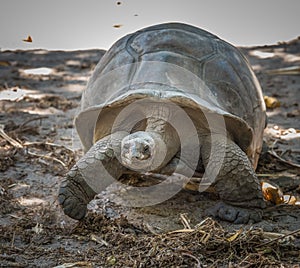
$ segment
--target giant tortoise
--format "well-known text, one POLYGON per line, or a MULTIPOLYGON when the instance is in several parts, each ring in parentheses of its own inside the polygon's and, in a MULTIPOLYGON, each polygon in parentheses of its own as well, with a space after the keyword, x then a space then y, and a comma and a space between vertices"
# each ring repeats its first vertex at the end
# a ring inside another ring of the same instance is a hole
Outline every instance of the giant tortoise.
MULTIPOLYGON (((173 174, 179 174, 187 179, 201 173, 218 194, 220 201, 210 212, 218 218, 237 223, 255 222, 261 220, 261 211, 266 205, 255 171, 261 149, 266 118, 264 102, 260 85, 246 58, 238 49, 208 32, 190 25, 178 23, 166 23, 145 28, 120 39, 105 53, 96 67, 82 96, 80 112, 75 119, 75 125, 86 154, 73 166, 60 186, 58 199, 65 214, 75 219, 81 219, 85 216, 88 204, 94 196, 126 173, 146 174, 164 174, 167 178, 173 174)), ((163 193, 168 191, 166 187, 163 193)))

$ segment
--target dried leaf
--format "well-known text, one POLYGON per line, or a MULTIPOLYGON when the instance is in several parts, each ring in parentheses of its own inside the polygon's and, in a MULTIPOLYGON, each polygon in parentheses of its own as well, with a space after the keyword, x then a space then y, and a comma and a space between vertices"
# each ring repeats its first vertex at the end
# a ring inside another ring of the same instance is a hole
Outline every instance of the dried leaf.
POLYGON ((111 266, 115 265, 115 264, 117 261, 115 257, 116 256, 109 256, 108 258, 107 256, 106 263, 106 264, 111 266))
POLYGON ((28 39, 23 39, 22 41, 31 43, 32 42, 33 42, 32 38, 29 34, 27 38, 28 39))
POLYGON ((79 267, 88 268, 92 267, 92 264, 90 262, 80 261, 81 262, 69 263, 65 263, 61 265, 53 267, 54 268, 66 268, 79 267))
POLYGON ((283 196, 284 202, 285 204, 292 205, 296 205, 297 202, 299 202, 295 196, 291 195, 285 195, 283 196))
POLYGON ((237 239, 237 237, 241 234, 243 230, 241 229, 240 228, 237 232, 225 240, 228 240, 226 241, 231 242, 237 239))
POLYGON ((267 182, 263 182, 261 183, 262 191, 263 195, 265 199, 275 204, 282 204, 284 201, 283 194, 279 187, 273 185, 267 182))
POLYGON ((6 61, 0 61, 0 66, 7 67, 11 65, 10 62, 6 61))
POLYGON ((267 74, 272 75, 299 75, 300 73, 300 66, 292 66, 288 67, 276 69, 270 70, 267 71, 267 74))
POLYGON ((279 100, 274 97, 266 96, 264 96, 264 100, 267 108, 273 109, 279 107, 280 107, 280 103, 279 100))

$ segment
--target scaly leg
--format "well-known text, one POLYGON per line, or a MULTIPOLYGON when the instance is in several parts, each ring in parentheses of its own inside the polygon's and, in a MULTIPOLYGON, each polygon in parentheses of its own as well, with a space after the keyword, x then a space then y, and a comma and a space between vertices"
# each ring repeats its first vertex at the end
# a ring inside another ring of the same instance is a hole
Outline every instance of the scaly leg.
POLYGON ((85 216, 87 208, 87 204, 93 199, 95 195, 103 190, 115 180, 119 179, 120 177, 126 169, 120 164, 117 158, 120 154, 122 139, 129 133, 123 132, 117 132, 103 138, 95 143, 90 149, 71 169, 67 174, 65 179, 62 182, 59 191, 58 200, 63 209, 64 213, 74 219, 80 220, 85 216))
POLYGON ((219 204, 209 211, 209 213, 221 219, 236 223, 256 222, 261 220, 262 216, 262 208, 266 207, 266 202, 264 201, 259 181, 247 156, 238 145, 228 138, 214 133, 215 136, 211 139, 210 134, 205 138, 202 144, 201 149, 202 160, 204 164, 207 175, 216 174, 215 180, 213 184, 221 199, 224 203, 219 204), (217 169, 219 171, 215 173, 217 169))

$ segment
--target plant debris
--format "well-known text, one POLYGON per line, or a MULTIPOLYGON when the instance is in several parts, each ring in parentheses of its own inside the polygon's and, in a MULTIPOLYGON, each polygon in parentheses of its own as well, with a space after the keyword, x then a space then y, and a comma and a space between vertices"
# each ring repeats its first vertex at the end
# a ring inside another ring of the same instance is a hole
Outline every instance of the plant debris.
MULTIPOLYGON (((269 121, 265 131, 265 145, 257 171, 259 179, 266 182, 267 199, 277 204, 264 209, 263 222, 250 225, 234 225, 208 218, 205 214, 205 209, 216 203, 217 198, 213 191, 206 193, 197 193, 199 181, 195 178, 175 197, 161 204, 137 209, 114 205, 105 191, 94 200, 95 205, 82 221, 76 222, 65 216, 56 201, 58 188, 64 175, 80 156, 80 147, 76 145, 76 137, 73 133, 73 119, 79 106, 80 94, 85 87, 88 78, 104 51, 96 50, 63 52, 38 50, 30 51, 5 51, 0 53, 0 91, 10 93, 20 91, 20 96, 1 99, 0 108, 0 267, 54 267, 58 268, 77 267, 297 267, 300 262, 300 212, 297 204, 300 194, 299 159, 299 93, 300 76, 295 74, 295 70, 288 70, 289 75, 276 74, 268 75, 264 70, 281 69, 293 65, 289 61, 294 55, 293 64, 298 67, 296 56, 300 48, 300 39, 292 42, 256 48, 242 48, 253 66, 259 66, 256 71, 265 95, 274 97, 281 105, 267 109, 269 121), (54 71, 46 74, 24 74, 23 70, 38 68, 42 66, 54 71), (262 60, 252 52, 257 50, 275 55, 262 60), (78 69, 83 59, 86 67, 78 69), (280 57, 275 56, 279 50, 280 57), (282 188, 282 196, 278 190, 282 188)), ((143 186, 151 181, 158 184, 164 177, 145 176, 139 181, 143 186)), ((130 185, 135 183, 136 178, 129 173, 124 179, 130 185)))

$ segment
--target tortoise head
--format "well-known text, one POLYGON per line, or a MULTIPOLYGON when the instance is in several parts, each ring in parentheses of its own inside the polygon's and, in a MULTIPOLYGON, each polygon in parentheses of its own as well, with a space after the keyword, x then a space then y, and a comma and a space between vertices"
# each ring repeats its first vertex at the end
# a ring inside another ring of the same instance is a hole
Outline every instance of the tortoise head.
POLYGON ((134 133, 127 136, 122 140, 121 147, 121 160, 122 164, 128 168, 136 171, 145 172, 154 170, 158 168, 162 164, 164 159, 166 155, 166 146, 164 142, 159 135, 143 131, 139 131, 134 133))

